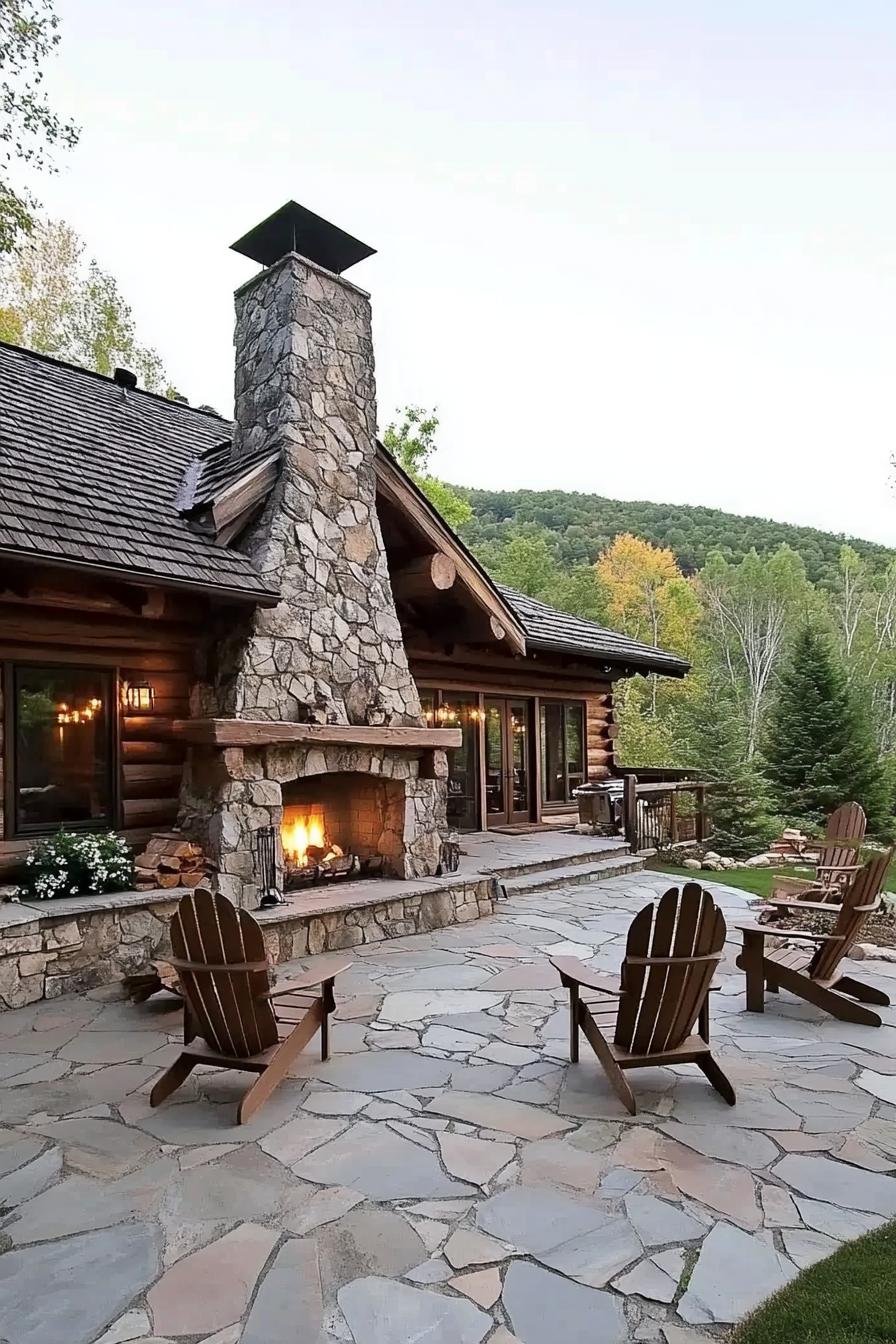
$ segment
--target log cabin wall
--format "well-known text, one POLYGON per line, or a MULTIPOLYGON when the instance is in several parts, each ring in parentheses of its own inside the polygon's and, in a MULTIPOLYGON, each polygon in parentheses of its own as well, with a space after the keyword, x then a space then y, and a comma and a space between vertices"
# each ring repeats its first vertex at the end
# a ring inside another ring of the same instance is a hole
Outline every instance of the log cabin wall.
MULTIPOLYGON (((0 687, 8 687, 11 667, 16 663, 77 666, 109 670, 113 675, 113 773, 114 825, 134 844, 142 843, 153 831, 170 827, 176 821, 185 747, 174 739, 171 728, 174 718, 187 717, 200 637, 208 627, 208 606, 193 599, 154 591, 122 590, 121 597, 79 589, 76 584, 35 583, 16 592, 0 591, 0 687), (124 682, 151 683, 155 695, 152 713, 130 714, 120 700, 124 682)), ((0 875, 9 873, 20 863, 34 837, 15 837, 10 812, 10 743, 0 740, 0 875)), ((9 714, 0 714, 0 723, 9 733, 9 714)))
POLYGON ((598 675, 587 663, 535 654, 525 659, 480 651, 457 649, 449 654, 411 648, 408 653, 411 670, 419 687, 480 693, 485 696, 523 696, 535 702, 536 820, 541 816, 541 765, 537 726, 540 701, 563 699, 583 702, 585 709, 585 738, 587 779, 602 779, 615 772, 614 748, 618 730, 613 710, 613 684, 603 670, 598 675))

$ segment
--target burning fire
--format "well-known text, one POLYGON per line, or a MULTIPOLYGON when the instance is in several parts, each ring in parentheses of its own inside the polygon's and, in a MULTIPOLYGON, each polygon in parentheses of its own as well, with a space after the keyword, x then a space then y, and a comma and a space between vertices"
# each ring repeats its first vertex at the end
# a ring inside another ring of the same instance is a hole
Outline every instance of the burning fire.
POLYGON ((316 807, 307 812, 296 810, 286 813, 281 828, 281 838, 285 859, 288 864, 298 868, 327 863, 344 856, 344 851, 340 846, 328 843, 322 809, 316 807))

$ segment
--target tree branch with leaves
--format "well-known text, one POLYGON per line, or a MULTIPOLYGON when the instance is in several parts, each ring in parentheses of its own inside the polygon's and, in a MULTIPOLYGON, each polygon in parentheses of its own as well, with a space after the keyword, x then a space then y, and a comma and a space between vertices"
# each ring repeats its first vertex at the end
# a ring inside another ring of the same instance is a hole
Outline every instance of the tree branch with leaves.
POLYGON ((439 420, 435 409, 428 412, 417 406, 407 406, 397 413, 398 418, 389 423, 382 435, 383 445, 423 492, 448 524, 457 530, 472 518, 472 509, 466 499, 454 488, 432 475, 429 465, 436 450, 436 432, 439 426, 439 420))
POLYGON ((78 234, 63 221, 40 221, 12 254, 0 259, 0 339, 89 368, 109 377, 119 365, 136 373, 140 385, 148 390, 174 395, 158 352, 138 341, 133 314, 114 277, 102 269, 94 258, 87 260, 85 246, 78 234))
POLYGON ((45 63, 60 43, 59 21, 52 0, 0 0, 0 254, 11 251, 22 236, 32 232, 37 204, 29 189, 12 185, 11 176, 16 165, 31 171, 55 171, 52 152, 57 148, 72 148, 78 141, 79 131, 72 122, 61 118, 54 112, 42 87, 45 63))

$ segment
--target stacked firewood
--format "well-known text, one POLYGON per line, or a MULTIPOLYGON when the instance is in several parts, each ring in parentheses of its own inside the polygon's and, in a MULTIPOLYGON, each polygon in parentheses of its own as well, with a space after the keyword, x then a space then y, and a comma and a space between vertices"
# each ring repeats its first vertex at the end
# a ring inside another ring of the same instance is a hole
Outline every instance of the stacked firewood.
POLYGON ((201 884, 211 872, 211 867, 205 859, 201 846, 186 840, 178 830, 154 834, 149 840, 144 851, 135 857, 136 890, 145 890, 161 888, 195 887, 201 884))

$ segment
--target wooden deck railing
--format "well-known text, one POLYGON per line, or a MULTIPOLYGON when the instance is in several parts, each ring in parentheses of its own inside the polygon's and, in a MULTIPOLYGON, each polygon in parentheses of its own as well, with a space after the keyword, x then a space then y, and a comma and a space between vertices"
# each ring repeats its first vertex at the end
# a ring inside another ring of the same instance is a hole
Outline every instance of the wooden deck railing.
POLYGON ((711 839, 711 824, 706 805, 706 791, 720 786, 698 778, 694 772, 646 770, 636 771, 628 769, 621 772, 624 779, 623 806, 623 833, 633 852, 662 849, 686 842, 701 843, 711 839), (658 773, 666 777, 654 778, 658 773))

